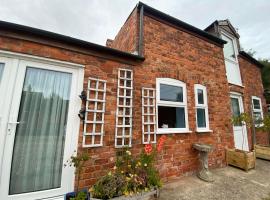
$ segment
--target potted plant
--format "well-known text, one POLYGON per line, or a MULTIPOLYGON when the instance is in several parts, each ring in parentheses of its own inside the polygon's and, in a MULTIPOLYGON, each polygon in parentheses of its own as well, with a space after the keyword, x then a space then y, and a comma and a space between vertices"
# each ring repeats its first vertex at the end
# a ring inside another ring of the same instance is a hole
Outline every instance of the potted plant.
MULTIPOLYGON (((227 164, 232 165, 245 170, 246 172, 247 170, 255 168, 256 163, 256 159, 254 151, 247 151, 236 149, 227 149, 226 152, 226 156, 227 164)), ((242 113, 238 116, 234 116, 232 119, 232 122, 234 125, 245 124, 249 129, 252 125, 252 120, 247 113, 242 113)), ((242 136, 244 137, 244 133, 242 128, 242 136)), ((242 143, 242 150, 243 148, 244 143, 242 143)), ((243 139, 244 142, 244 138, 243 139)))
POLYGON ((147 144, 144 149, 139 156, 135 156, 127 149, 122 149, 118 151, 116 157, 117 157, 114 169, 106 175, 102 177, 94 184, 90 190, 92 195, 91 200, 108 199, 121 200, 125 199, 132 200, 148 200, 158 196, 158 191, 162 184, 159 175, 158 171, 155 166, 155 163, 157 154, 161 152, 163 146, 167 136, 162 136, 159 140, 157 146, 152 146, 152 144, 147 144))
POLYGON ((87 189, 84 189, 79 191, 79 182, 81 174, 81 172, 85 162, 89 160, 89 157, 87 153, 83 153, 76 156, 71 156, 71 157, 64 166, 71 166, 75 167, 76 183, 77 181, 76 187, 74 192, 67 193, 65 196, 65 200, 90 200, 90 195, 87 189))
MULTIPOLYGON (((256 155, 257 158, 261 158, 263 159, 270 160, 270 145, 267 146, 256 144, 254 147, 256 155)), ((265 118, 258 123, 261 125, 257 127, 257 129, 265 132, 268 133, 269 140, 269 144, 270 144, 270 115, 268 115, 264 117, 265 118)))

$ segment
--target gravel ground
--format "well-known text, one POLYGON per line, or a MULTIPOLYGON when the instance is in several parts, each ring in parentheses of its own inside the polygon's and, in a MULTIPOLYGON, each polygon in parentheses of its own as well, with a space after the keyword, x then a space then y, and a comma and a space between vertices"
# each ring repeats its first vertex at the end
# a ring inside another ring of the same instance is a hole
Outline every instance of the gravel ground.
POLYGON ((173 182, 164 185, 163 189, 161 190, 159 200, 261 200, 264 198, 269 197, 270 193, 270 161, 263 160, 257 159, 256 165, 256 169, 246 172, 240 169, 232 167, 228 167, 219 169, 212 170, 213 174, 214 174, 215 182, 209 183, 202 181, 195 176, 185 177, 173 182))

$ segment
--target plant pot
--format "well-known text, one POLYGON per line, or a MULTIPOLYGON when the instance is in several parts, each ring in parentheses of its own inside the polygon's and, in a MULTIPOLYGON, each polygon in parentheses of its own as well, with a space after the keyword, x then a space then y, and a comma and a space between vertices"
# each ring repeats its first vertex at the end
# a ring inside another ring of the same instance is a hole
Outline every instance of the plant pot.
POLYGON ((270 160, 270 146, 254 145, 255 153, 257 158, 261 158, 266 160, 270 160))
POLYGON ((82 192, 86 193, 87 197, 86 196, 85 200, 90 200, 90 194, 87 189, 82 189, 84 190, 80 190, 79 192, 71 192, 66 194, 64 200, 70 200, 70 199, 75 197, 77 194, 77 193, 82 192))
POLYGON ((255 153, 254 151, 250 152, 234 149, 227 149, 226 152, 226 156, 227 164, 230 165, 243 169, 246 171, 247 171, 250 169, 251 169, 255 168, 256 160, 255 153))
MULTIPOLYGON (((157 198, 159 195, 159 189, 154 189, 148 192, 143 192, 136 195, 130 196, 123 196, 112 198, 112 200, 148 200, 153 199, 153 197, 157 198)), ((100 199, 99 199, 91 197, 91 200, 102 200, 100 199)))

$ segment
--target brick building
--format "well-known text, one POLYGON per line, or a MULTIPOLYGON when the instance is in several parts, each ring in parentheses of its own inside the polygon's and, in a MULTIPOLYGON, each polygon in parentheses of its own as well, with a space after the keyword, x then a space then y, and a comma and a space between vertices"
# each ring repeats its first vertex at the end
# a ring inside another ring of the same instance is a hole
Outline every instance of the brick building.
MULTIPOLYGON (((214 151, 210 154, 209 163, 212 168, 225 166, 225 149, 234 147, 245 150, 252 149, 253 140, 251 132, 246 126, 232 126, 231 121, 232 115, 237 115, 242 112, 252 113, 258 117, 262 116, 266 108, 260 71, 262 67, 259 62, 240 49, 239 36, 228 20, 216 21, 203 31, 141 3, 138 3, 115 38, 107 40, 106 47, 73 38, 33 28, 0 21, 0 114, 1 120, 0 133, 0 191, 5 199, 34 199, 54 197, 53 199, 61 199, 63 194, 74 189, 74 169, 62 166, 75 151, 88 153, 92 157, 86 164, 79 184, 81 188, 90 186, 101 176, 105 174, 114 166, 116 149, 128 146, 134 154, 139 154, 145 143, 153 143, 163 134, 168 134, 169 138, 166 143, 163 154, 159 156, 158 165, 161 176, 165 181, 195 172, 199 167, 198 154, 191 146, 196 142, 204 142, 213 145, 214 151), (80 120, 77 113, 86 106, 85 120, 80 120), (83 90, 86 91, 87 101, 82 101, 79 96, 83 90)), ((261 132, 257 138, 258 143, 268 144, 269 139, 261 132)))

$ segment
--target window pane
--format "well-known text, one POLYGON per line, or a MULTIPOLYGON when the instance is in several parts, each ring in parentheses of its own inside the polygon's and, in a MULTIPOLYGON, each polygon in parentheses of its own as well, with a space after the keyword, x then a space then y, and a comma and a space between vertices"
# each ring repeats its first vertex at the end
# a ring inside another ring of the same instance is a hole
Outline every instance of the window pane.
POLYGON ((4 63, 0 63, 0 84, 1 82, 2 76, 4 69, 4 63))
POLYGON ((258 99, 253 99, 253 105, 254 109, 261 109, 260 102, 258 99))
POLYGON ((201 89, 197 89, 197 93, 198 99, 197 98, 198 104, 204 104, 204 97, 203 90, 201 89))
POLYGON ((226 36, 222 35, 222 39, 228 42, 224 45, 224 54, 225 58, 231 59, 235 60, 236 59, 234 47, 233 42, 234 41, 226 36))
POLYGON ((197 126, 200 128, 206 128, 206 122, 205 113, 205 109, 201 108, 198 108, 197 111, 197 126))
POLYGON ((17 127, 14 146, 10 178, 9 194, 17 194, 57 188, 61 186, 62 169, 67 119, 70 98, 71 74, 47 70, 32 68, 27 68, 22 94, 18 119, 20 123, 17 127))
POLYGON ((185 128, 185 109, 182 107, 174 107, 158 106, 158 127, 161 128, 185 128))
POLYGON ((231 98, 231 106, 234 118, 235 117, 241 116, 240 115, 240 113, 239 102, 237 98, 231 98))
POLYGON ((183 102, 183 88, 181 87, 174 86, 162 84, 160 84, 160 100, 169 101, 179 102, 183 102))
POLYGON ((253 114, 256 124, 257 122, 262 120, 262 116, 261 112, 253 112, 253 114))

